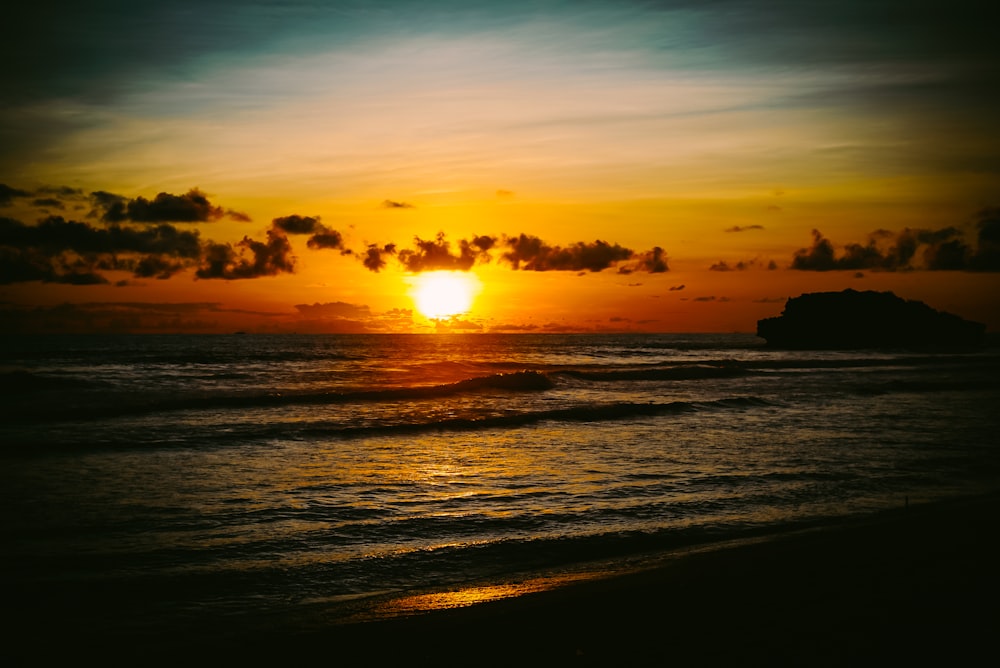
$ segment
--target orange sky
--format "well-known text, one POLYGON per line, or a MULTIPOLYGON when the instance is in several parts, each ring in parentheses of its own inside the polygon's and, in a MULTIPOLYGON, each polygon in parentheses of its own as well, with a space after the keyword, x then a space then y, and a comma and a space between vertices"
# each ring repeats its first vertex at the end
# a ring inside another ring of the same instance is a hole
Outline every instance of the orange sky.
POLYGON ((40 9, 22 9, 25 32, 3 48, 30 48, 40 55, 14 73, 0 126, 0 306, 11 329, 23 331, 581 331, 753 331, 757 319, 779 313, 785 299, 807 291, 885 289, 1000 329, 1000 137, 995 133, 997 68, 976 13, 956 11, 943 18, 898 2, 844 3, 805 10, 794 3, 726 1, 693 8, 686 3, 452 3, 350 2, 321 5, 257 2, 194 3, 177 0, 124 13, 103 2, 45 17, 40 9), (443 268, 475 273, 479 291, 467 312, 435 322, 416 309, 412 293, 421 273, 443 268), (382 266, 362 264, 376 249, 382 266))

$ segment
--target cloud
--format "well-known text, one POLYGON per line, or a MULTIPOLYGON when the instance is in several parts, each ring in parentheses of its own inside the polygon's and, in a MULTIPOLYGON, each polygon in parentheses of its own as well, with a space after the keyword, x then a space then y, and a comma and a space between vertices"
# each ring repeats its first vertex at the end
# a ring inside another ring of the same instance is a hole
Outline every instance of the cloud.
POLYGON ((730 266, 726 261, 721 261, 711 265, 709 268, 710 271, 715 271, 726 272, 736 270, 743 270, 747 268, 742 261, 733 266, 730 266))
POLYGON ((483 325, 467 320, 463 320, 453 315, 450 319, 434 319, 435 329, 439 331, 479 331, 483 329, 483 325))
POLYGON ((77 284, 93 284, 109 282, 98 272, 106 270, 131 270, 135 276, 165 278, 197 262, 201 255, 201 241, 197 231, 182 231, 165 224, 139 229, 114 225, 104 228, 93 227, 89 223, 67 220, 59 216, 50 216, 31 226, 9 218, 0 219, 0 255, 4 260, 0 275, 0 283, 36 281, 77 284))
POLYGON ((9 206, 15 199, 32 196, 30 195, 32 194, 26 191, 14 188, 5 184, 0 183, 0 206, 9 206))
POLYGON ((426 271, 443 270, 469 271, 476 261, 490 262, 489 250, 497 244, 496 239, 488 236, 474 236, 472 240, 459 240, 457 253, 451 252, 451 246, 443 232, 438 234, 434 240, 424 240, 419 237, 414 238, 415 249, 398 250, 397 258, 406 270, 414 273, 426 271))
POLYGON ((765 264, 762 260, 756 258, 751 260, 741 261, 731 265, 725 261, 720 261, 711 265, 709 268, 710 271, 724 272, 735 271, 745 271, 754 268, 762 267, 771 270, 777 269, 777 264, 773 260, 769 261, 765 264))
POLYGON ((287 237, 273 229, 266 231, 267 241, 263 242, 246 237, 235 244, 209 242, 206 246, 200 265, 196 272, 196 277, 202 279, 223 279, 230 280, 254 278, 294 272, 295 259, 287 237))
POLYGON ((339 301, 335 302, 306 304, 296 304, 295 308, 301 315, 313 318, 334 318, 338 319, 355 318, 368 318, 372 315, 369 307, 365 305, 357 305, 339 301))
POLYGON ((502 189, 498 189, 495 193, 498 198, 511 198, 515 196, 515 194, 513 191, 502 189))
POLYGON ((618 273, 631 273, 634 271, 644 271, 650 273, 662 273, 669 270, 666 259, 665 251, 660 247, 654 247, 653 249, 639 254, 635 254, 635 261, 629 265, 620 267, 618 273))
POLYGON ((94 209, 92 213, 103 221, 112 223, 129 221, 143 223, 158 223, 163 222, 190 223, 215 221, 227 216, 234 220, 249 221, 249 216, 244 213, 228 210, 211 204, 206 195, 197 188, 193 188, 183 195, 175 195, 164 192, 158 193, 152 201, 141 196, 131 199, 104 191, 96 191, 91 194, 94 209))
MULTIPOLYGON (((159 219, 182 222, 209 222, 223 216, 238 217, 211 202, 196 188, 181 196, 161 193, 151 200, 140 197, 131 200, 107 191, 93 191, 88 195, 71 188, 38 189, 53 196, 35 198, 38 204, 61 207, 74 198, 76 209, 89 202, 92 222, 79 222, 52 215, 31 226, 9 218, 0 218, 0 244, 6 264, 0 275, 5 283, 32 281, 87 283, 108 282, 103 271, 127 271, 137 278, 167 279, 186 269, 194 269, 194 278, 233 280, 294 273, 296 262, 288 236, 308 235, 308 249, 337 249, 344 255, 357 255, 366 268, 377 273, 394 257, 404 270, 413 273, 437 270, 469 271, 474 265, 491 263, 494 250, 501 253, 500 260, 516 270, 598 272, 615 266, 622 275, 634 272, 660 273, 668 270, 666 253, 660 246, 641 253, 608 241, 578 242, 565 247, 548 243, 533 235, 502 236, 478 235, 452 242, 441 231, 432 240, 414 236, 411 248, 401 248, 396 243, 370 244, 359 254, 346 246, 343 234, 324 225, 320 217, 295 214, 273 218, 264 241, 245 236, 239 242, 221 242, 201 238, 197 230, 184 231, 159 219)), ((9 198, 34 196, 31 192, 5 187, 9 198)))
POLYGON ((166 224, 141 229, 112 225, 106 228, 96 228, 86 223, 64 219, 60 216, 51 216, 42 220, 36 225, 26 225, 12 219, 0 219, 0 245, 24 248, 36 248, 54 252, 71 251, 96 254, 122 252, 159 253, 189 258, 198 258, 200 239, 197 231, 183 231, 166 224))
POLYGON ((10 305, 0 306, 0 317, 9 331, 38 333, 113 332, 196 332, 219 331, 221 327, 219 317, 245 316, 273 319, 283 314, 224 308, 217 302, 86 302, 82 303, 65 303, 53 306, 22 306, 10 305))
POLYGON ((302 216, 294 214, 288 216, 275 218, 271 221, 273 226, 289 234, 312 234, 319 230, 325 230, 320 221, 320 216, 302 216))
POLYGON ((971 260, 971 265, 974 270, 981 271, 1000 271, 1000 207, 988 207, 980 210, 977 214, 976 227, 978 247, 976 253, 971 260))
MULTIPOLYGON (((736 233, 755 230, 765 230, 764 226, 757 224, 746 226, 733 226, 724 230, 729 233, 736 233)), ((776 209, 778 207, 772 207, 776 209)))
POLYGON ((250 222, 253 220, 248 213, 236 211, 231 209, 226 209, 226 216, 230 219, 239 222, 250 222))
POLYGON ((308 247, 315 250, 324 249, 338 249, 344 254, 352 254, 350 250, 345 247, 343 237, 338 231, 328 228, 322 224, 319 216, 302 216, 294 214, 289 216, 272 219, 272 227, 289 234, 300 235, 308 234, 312 235, 307 242, 308 247))
POLYGON ((327 230, 323 232, 318 232, 310 237, 307 241, 307 246, 312 249, 316 250, 321 249, 338 249, 344 254, 351 254, 350 250, 344 247, 342 234, 334 230, 327 230))
POLYGON ((411 209, 416 207, 409 203, 405 202, 395 201, 387 199, 383 201, 381 206, 384 208, 393 209, 411 209))
POLYGON ((53 257, 34 249, 17 249, 0 246, 0 284, 6 284, 36 281, 77 285, 90 285, 108 283, 107 279, 97 272, 84 261, 61 255, 53 257))
POLYGON ((393 256, 396 254, 396 245, 391 243, 380 247, 376 244, 369 244, 362 259, 363 265, 370 270, 377 273, 388 264, 383 257, 384 255, 393 256))
POLYGON ((539 326, 535 324, 501 324, 499 325, 491 326, 489 330, 497 332, 530 332, 538 330, 539 326))
POLYGON ((517 270, 548 271, 599 272, 616 265, 620 273, 627 274, 636 271, 658 273, 668 271, 665 251, 660 246, 641 253, 600 240, 592 242, 578 242, 566 247, 548 244, 538 237, 522 233, 517 236, 496 237, 487 235, 475 235, 470 239, 461 239, 454 250, 442 231, 432 240, 425 240, 419 237, 414 237, 414 248, 399 250, 396 244, 381 246, 370 244, 362 257, 364 265, 372 271, 378 271, 386 265, 386 256, 395 256, 406 271, 417 272, 437 270, 451 270, 468 271, 477 263, 485 264, 492 261, 491 250, 506 248, 499 259, 517 270))
POLYGON ((189 264, 162 256, 149 255, 137 260, 132 267, 133 274, 137 277, 144 278, 154 277, 160 279, 165 279, 180 271, 188 266, 189 264))
POLYGON ((83 195, 81 190, 65 186, 45 186, 38 188, 34 191, 29 191, 9 186, 5 184, 0 184, 0 206, 10 206, 16 199, 33 197, 32 206, 39 207, 65 209, 67 203, 63 200, 81 200, 83 195))
POLYGON ((80 189, 67 186, 44 186, 37 189, 36 194, 51 195, 64 198, 81 198, 84 192, 80 189))
POLYGON ((814 229, 812 246, 795 251, 790 268, 805 271, 869 270, 888 271, 928 270, 979 271, 989 272, 1000 271, 1000 209, 986 208, 978 212, 972 228, 976 243, 971 245, 967 240, 968 235, 955 226, 938 229, 906 228, 898 232, 879 229, 869 234, 866 242, 845 244, 839 254, 833 243, 814 229))
POLYGON ((673 286, 669 287, 669 291, 680 291, 685 289, 687 285, 681 284, 673 286))
POLYGON ((511 264, 515 270, 546 271, 583 271, 598 272, 608 268, 618 262, 630 259, 634 256, 634 252, 617 244, 610 244, 599 239, 592 243, 578 242, 566 248, 548 245, 538 237, 522 233, 516 237, 506 237, 503 242, 510 250, 502 254, 502 259, 511 264))

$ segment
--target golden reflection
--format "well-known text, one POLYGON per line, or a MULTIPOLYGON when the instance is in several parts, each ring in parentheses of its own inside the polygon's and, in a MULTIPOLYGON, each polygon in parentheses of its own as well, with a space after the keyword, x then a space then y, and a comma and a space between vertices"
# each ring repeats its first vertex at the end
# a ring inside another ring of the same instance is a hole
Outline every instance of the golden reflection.
POLYGON ((596 576, 592 573, 576 573, 548 577, 544 577, 518 582, 466 587, 454 590, 413 595, 389 601, 380 606, 376 614, 384 617, 402 616, 438 610, 460 608, 554 589, 576 581, 592 579, 596 576))

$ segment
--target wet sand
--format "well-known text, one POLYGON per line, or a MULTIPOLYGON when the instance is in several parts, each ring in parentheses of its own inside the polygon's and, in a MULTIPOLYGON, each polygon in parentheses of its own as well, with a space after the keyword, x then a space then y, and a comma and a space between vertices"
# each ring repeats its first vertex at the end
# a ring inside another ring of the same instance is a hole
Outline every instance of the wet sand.
MULTIPOLYGON (((1000 521, 1000 498, 993 497, 906 508, 869 521, 783 535, 752 543, 672 555, 651 570, 588 581, 471 606, 347 624, 325 623, 321 616, 300 625, 294 620, 257 621, 251 631, 203 628, 196 632, 165 629, 156 638, 75 638, 64 647, 79 658, 96 653, 107 661, 138 659, 236 662, 315 661, 317 657, 332 665, 887 665, 970 665, 995 654, 1000 631, 1000 551, 996 545, 1000 521)), ((59 644, 35 648, 36 657, 62 653, 59 644)), ((52 629, 55 640, 68 638, 67 629, 52 629)))
POLYGON ((344 651, 371 665, 398 662, 413 665, 618 665, 829 665, 958 664, 995 653, 1000 631, 1000 555, 995 540, 1000 529, 1000 499, 992 498, 900 510, 870 523, 813 530, 746 545, 682 555, 653 570, 577 584, 462 609, 438 611, 401 619, 344 626, 299 637, 300 649, 325 647, 337 655, 344 651))

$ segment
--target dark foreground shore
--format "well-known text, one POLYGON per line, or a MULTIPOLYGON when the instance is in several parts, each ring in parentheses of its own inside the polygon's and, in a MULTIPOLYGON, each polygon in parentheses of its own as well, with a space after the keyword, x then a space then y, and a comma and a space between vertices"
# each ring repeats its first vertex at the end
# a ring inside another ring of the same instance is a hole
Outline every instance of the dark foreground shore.
POLYGON ((49 628, 23 630, 6 644, 5 650, 35 665, 65 656, 98 658, 109 663, 283 663, 317 660, 328 665, 936 665, 971 665, 996 660, 1000 630, 1000 549, 1000 497, 989 497, 910 507, 866 521, 788 534, 752 543, 670 555, 651 570, 588 581, 473 606, 353 623, 282 620, 240 628, 167 629, 148 637, 78 635, 55 619, 49 628))

